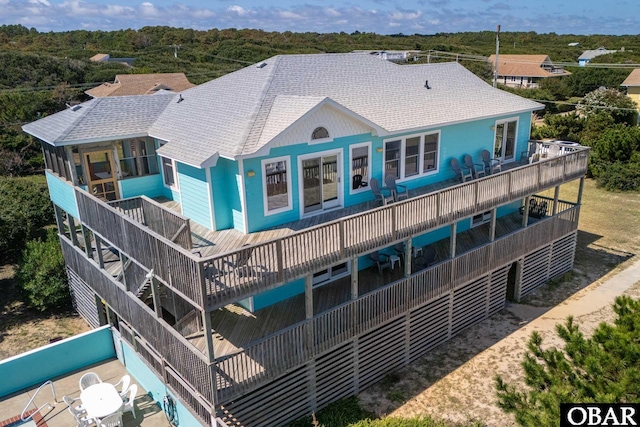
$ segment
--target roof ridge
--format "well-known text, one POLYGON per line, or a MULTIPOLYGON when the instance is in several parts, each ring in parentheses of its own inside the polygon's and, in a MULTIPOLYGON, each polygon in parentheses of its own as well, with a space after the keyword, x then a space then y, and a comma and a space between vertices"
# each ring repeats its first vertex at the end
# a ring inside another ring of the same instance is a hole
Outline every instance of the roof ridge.
MULTIPOLYGON (((248 143, 249 138, 257 124, 259 117, 264 105, 268 100, 268 94, 274 79, 276 75, 276 71, 279 66, 282 59, 282 55, 277 55, 269 59, 273 59, 274 61, 273 67, 269 70, 269 75, 266 84, 259 97, 262 99, 258 108, 254 112, 251 119, 252 123, 248 128, 243 137, 244 142, 243 143, 236 155, 244 153, 244 151, 248 143)), ((265 127, 263 125, 258 135, 255 136, 256 140, 259 140, 265 127)), ((271 101, 271 107, 273 104, 271 101)))
MULTIPOLYGON (((53 141, 54 144, 64 139, 68 135, 72 132, 77 125, 79 121, 93 110, 99 102, 107 98, 94 98, 86 102, 89 103, 95 101, 89 106, 88 106, 86 110, 80 114, 75 119, 56 140, 53 141)), ((82 107, 85 103, 81 104, 78 104, 82 107)), ((73 109, 74 107, 70 107, 73 109)))

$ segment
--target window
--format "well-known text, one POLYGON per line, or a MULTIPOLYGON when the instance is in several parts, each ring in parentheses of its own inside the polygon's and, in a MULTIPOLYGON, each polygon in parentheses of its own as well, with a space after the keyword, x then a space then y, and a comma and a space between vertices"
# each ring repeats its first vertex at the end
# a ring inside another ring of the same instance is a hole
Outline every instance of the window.
POLYGON ((328 138, 330 137, 329 133, 327 129, 323 127, 319 127, 313 130, 311 138, 312 140, 319 139, 323 139, 328 138))
POLYGON ((123 178, 130 177, 150 175, 159 173, 157 162, 155 145, 152 139, 142 139, 138 138, 122 141, 120 141, 117 147, 118 155, 120 162, 120 169, 123 178))
POLYGON ((487 211, 476 215, 472 217, 471 222, 471 227, 475 227, 486 223, 491 221, 491 211, 487 211))
POLYGON ((174 160, 165 157, 161 157, 162 167, 164 179, 164 184, 169 187, 177 189, 178 188, 176 176, 176 166, 174 160))
POLYGON ((437 171, 438 167, 438 155, 440 132, 411 136, 401 139, 385 141, 384 175, 391 174, 397 179, 404 179, 431 173, 437 171))
POLYGON ((401 140, 395 140, 386 142, 385 147, 385 175, 390 174, 396 177, 396 178, 400 178, 400 160, 401 140))
POLYGON ((368 189, 368 182, 370 178, 370 169, 369 165, 370 161, 370 143, 355 145, 351 147, 351 193, 368 189))
POLYGON ((438 146, 439 134, 429 134, 424 136, 423 159, 423 173, 427 173, 433 171, 437 169, 437 156, 438 146))
POLYGON ((292 204, 291 197, 291 183, 288 175, 289 167, 289 157, 283 157, 281 158, 262 160, 262 167, 264 187, 264 199, 265 215, 274 214, 291 209, 292 204))

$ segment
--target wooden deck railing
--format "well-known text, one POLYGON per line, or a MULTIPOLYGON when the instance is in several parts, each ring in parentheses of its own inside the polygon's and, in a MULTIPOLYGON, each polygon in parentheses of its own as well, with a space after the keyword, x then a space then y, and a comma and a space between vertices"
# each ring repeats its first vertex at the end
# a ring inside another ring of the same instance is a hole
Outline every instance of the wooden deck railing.
POLYGON ((143 195, 138 197, 117 200, 107 203, 129 217, 146 226, 162 236, 186 249, 191 249, 193 246, 191 237, 190 220, 183 216, 162 206, 161 204, 143 195))
POLYGON ((583 176, 586 172, 588 160, 588 149, 579 149, 573 152, 437 191, 302 230, 280 238, 254 245, 247 259, 247 247, 205 259, 206 267, 215 273, 205 276, 207 307, 214 308, 250 296, 256 293, 325 268, 351 257, 386 246, 413 235, 443 226, 500 204, 518 200, 526 196, 583 176), (243 265, 243 271, 237 268, 239 263, 243 265))
POLYGON ((242 299, 320 270, 352 257, 390 245, 400 240, 456 221, 500 204, 518 200, 526 196, 583 176, 587 168, 589 148, 582 148, 575 151, 472 181, 460 184, 437 191, 302 230, 273 240, 256 244, 206 258, 199 258, 147 227, 140 227, 139 223, 81 189, 75 189, 81 221, 128 255, 155 273, 158 277, 197 307, 212 309, 242 299))
POLYGON ((308 321, 303 321, 257 342, 234 354, 225 356, 216 361, 219 401, 225 401, 241 395, 322 353, 379 326, 451 291, 480 276, 506 265, 544 245, 577 230, 579 207, 567 204, 568 208, 555 216, 541 220, 530 226, 487 244, 383 287, 321 314, 308 321))

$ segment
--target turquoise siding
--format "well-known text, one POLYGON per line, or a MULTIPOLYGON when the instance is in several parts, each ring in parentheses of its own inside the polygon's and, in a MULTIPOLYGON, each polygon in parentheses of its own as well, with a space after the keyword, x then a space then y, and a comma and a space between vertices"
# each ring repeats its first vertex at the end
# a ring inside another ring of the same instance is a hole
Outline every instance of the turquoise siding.
MULTIPOLYGON (((163 399, 165 395, 170 395, 176 404, 177 415, 178 415, 175 425, 179 427, 202 427, 202 425, 164 384, 147 366, 131 347, 124 340, 119 340, 122 346, 122 356, 124 360, 120 360, 125 366, 127 370, 135 379, 138 384, 148 392, 147 394, 162 408, 163 399)), ((138 419, 142 414, 138 411, 138 419)))
MULTIPOLYGON (((229 167, 229 172, 230 182, 233 186, 233 190, 230 194, 230 201, 232 209, 232 217, 234 229, 244 232, 246 227, 242 203, 243 192, 242 179, 239 168, 239 163, 235 162, 232 162, 229 167)), ((244 198, 248 197, 245 193, 244 198)))
POLYGON ((371 141, 371 163, 372 177, 383 180, 383 169, 384 151, 376 151, 384 148, 384 140, 431 131, 440 130, 440 146, 438 172, 428 175, 399 181, 410 189, 453 178, 454 174, 450 166, 451 158, 457 158, 461 163, 464 154, 470 154, 476 163, 480 162, 482 149, 493 152, 495 120, 518 117, 518 133, 515 149, 516 159, 520 152, 526 150, 529 138, 531 119, 531 113, 520 114, 481 120, 391 136, 382 138, 366 134, 337 138, 333 141, 322 144, 310 145, 303 143, 293 146, 272 148, 268 156, 244 160, 244 170, 257 172, 255 176, 245 178, 249 232, 258 231, 300 219, 300 192, 298 176, 298 157, 307 154, 332 150, 342 150, 342 190, 344 207, 370 200, 374 197, 367 191, 353 195, 349 195, 350 177, 350 145, 371 141), (292 203, 291 209, 277 214, 265 216, 261 163, 263 159, 290 156, 289 177, 291 181, 292 203))
POLYGON ((0 362, 0 397, 4 396, 25 388, 41 384, 48 380, 86 367, 92 364, 104 361, 116 357, 110 327, 105 325, 104 327, 94 330, 44 346, 17 356, 8 358, 0 362))
POLYGON ((234 217, 233 212, 242 212, 240 198, 240 191, 237 185, 237 180, 228 178, 237 175, 237 163, 226 159, 220 158, 215 167, 210 168, 211 174, 213 200, 215 220, 215 225, 218 230, 234 228, 234 217))
POLYGON ((165 196, 165 188, 163 182, 162 174, 156 174, 140 177, 123 179, 119 181, 121 190, 121 198, 128 198, 143 195, 150 197, 154 197, 165 196))
POLYGON ((291 282, 279 287, 255 296, 253 298, 254 311, 256 311, 291 297, 305 292, 305 279, 300 279, 293 282, 291 282))
POLYGON ((182 210, 183 214, 192 220, 201 225, 208 228, 212 228, 211 219, 211 212, 209 194, 209 188, 206 179, 206 174, 204 169, 199 169, 178 162, 178 176, 182 201, 182 210))
POLYGON ((47 171, 45 174, 47 181, 51 199, 55 204, 74 217, 79 219, 79 214, 73 186, 69 183, 53 174, 47 171))

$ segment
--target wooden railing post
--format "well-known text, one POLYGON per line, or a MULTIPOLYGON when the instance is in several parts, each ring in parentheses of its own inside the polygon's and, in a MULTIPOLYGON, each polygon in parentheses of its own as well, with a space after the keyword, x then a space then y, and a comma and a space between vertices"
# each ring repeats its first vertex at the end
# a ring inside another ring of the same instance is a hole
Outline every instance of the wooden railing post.
POLYGON ((284 268, 283 255, 282 240, 278 240, 276 243, 277 271, 278 277, 278 281, 280 282, 284 282, 284 268))
POLYGON ((340 251, 340 255, 342 259, 346 258, 345 237, 345 222, 346 221, 342 220, 339 223, 339 237, 340 251))
POLYGON ((396 204, 392 204, 391 207, 391 216, 392 228, 391 232, 392 232, 391 236, 391 240, 394 241, 397 239, 397 209, 396 204))
POLYGON ((555 188, 554 193, 554 199, 553 204, 552 215, 556 215, 556 214, 558 210, 557 208, 559 197, 560 186, 558 184, 555 188))

